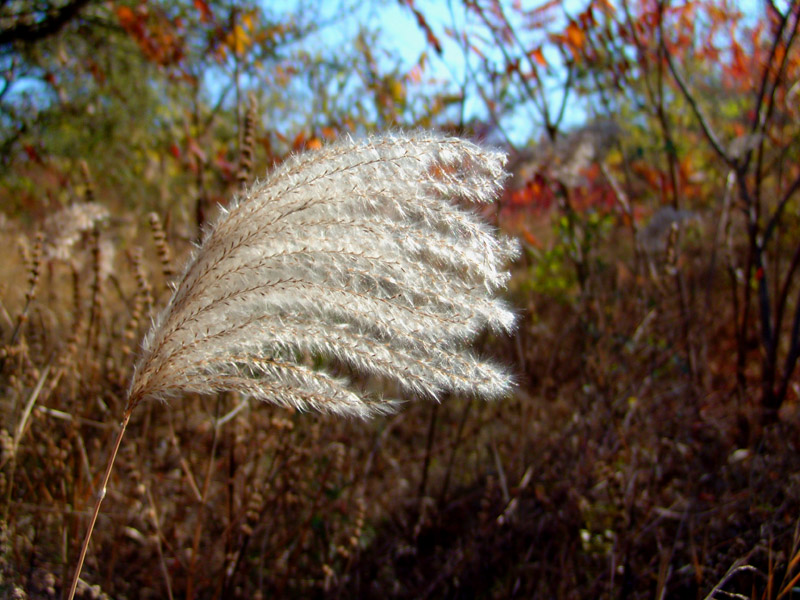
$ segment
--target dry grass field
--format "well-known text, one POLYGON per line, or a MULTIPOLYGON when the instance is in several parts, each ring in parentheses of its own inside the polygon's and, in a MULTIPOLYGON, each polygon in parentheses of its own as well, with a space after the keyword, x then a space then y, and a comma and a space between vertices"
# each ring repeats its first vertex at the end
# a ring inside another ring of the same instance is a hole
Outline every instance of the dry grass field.
MULTIPOLYGON (((591 273, 593 294, 571 304, 532 294, 526 286, 532 265, 530 252, 515 264, 508 298, 521 320, 515 334, 481 337, 479 351, 510 367, 519 384, 509 398, 492 401, 447 396, 442 403, 408 402, 396 414, 363 421, 278 408, 228 393, 143 402, 130 421, 91 545, 77 597, 172 598, 294 597, 493 598, 705 597, 716 586, 754 598, 790 598, 798 570, 800 469, 796 382, 778 420, 762 427, 753 400, 731 393, 730 315, 708 310, 696 331, 700 370, 692 374, 682 349, 679 307, 661 282, 625 271, 626 244, 608 244, 606 256, 621 263, 591 273)), ((190 249, 177 223, 164 229, 158 216, 116 213, 96 197, 79 197, 60 213, 32 223, 4 221, 2 315, 2 587, 5 597, 57 598, 68 583, 98 484, 124 405, 138 345, 152 315, 170 296, 166 285, 190 249)), ((681 274, 697 293, 704 293, 703 238, 686 235, 678 263, 681 274)), ((384 382, 383 394, 400 398, 400 390, 384 382)))

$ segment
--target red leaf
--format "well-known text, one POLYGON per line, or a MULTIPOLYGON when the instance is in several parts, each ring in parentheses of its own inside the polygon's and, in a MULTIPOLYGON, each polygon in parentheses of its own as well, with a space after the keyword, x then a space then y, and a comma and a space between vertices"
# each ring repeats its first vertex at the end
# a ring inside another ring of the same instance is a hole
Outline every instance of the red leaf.
POLYGON ((209 22, 213 21, 213 14, 209 6, 205 0, 193 0, 194 7, 200 12, 202 22, 209 22))
POLYGON ((43 162, 38 152, 35 147, 29 144, 24 144, 23 148, 29 160, 36 163, 41 164, 43 162))

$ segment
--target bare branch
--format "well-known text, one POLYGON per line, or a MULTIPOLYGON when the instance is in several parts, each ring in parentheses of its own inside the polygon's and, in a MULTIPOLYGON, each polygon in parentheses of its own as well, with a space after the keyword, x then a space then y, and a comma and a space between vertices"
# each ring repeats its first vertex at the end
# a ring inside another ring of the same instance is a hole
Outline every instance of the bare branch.
POLYGON ((785 362, 780 387, 778 391, 777 398, 780 400, 784 399, 788 389, 788 384, 795 369, 797 363, 800 358, 800 299, 799 297, 796 306, 792 329, 790 337, 790 347, 785 362))
MULTIPOLYGON (((541 114, 544 119, 546 129, 550 131, 550 115, 543 93, 540 102, 535 90, 531 86, 527 79, 519 74, 519 80, 526 94, 532 101, 541 114)), ((505 44, 498 34, 497 29, 490 23, 483 10, 476 10, 477 14, 491 33, 497 46, 500 50, 507 65, 513 64, 514 62, 505 44)), ((504 23, 514 37, 515 36, 503 12, 504 23)), ((541 86, 540 78, 536 77, 537 83, 541 86)))
POLYGON ((666 46, 663 28, 663 21, 659 21, 659 27, 660 31, 659 42, 665 59, 670 71, 684 96, 698 120, 705 135, 711 145, 717 154, 731 167, 736 167, 735 162, 724 149, 718 137, 712 128, 696 100, 682 76, 677 69, 675 65, 669 50, 666 46))
POLYGON ((761 243, 762 248, 766 246, 770 239, 781 218, 786 206, 793 196, 800 188, 800 176, 798 176, 784 193, 775 210, 771 216, 764 230, 763 239, 761 243))
MULTIPOLYGON (((791 46, 796 36, 800 19, 800 14, 795 19, 793 28, 785 44, 785 50, 770 90, 765 110, 760 98, 755 116, 754 127, 757 124, 760 131, 757 155, 757 166, 756 175, 758 183, 756 189, 759 194, 766 137, 766 130, 775 106, 775 94, 785 72, 791 46)), ((768 81, 771 59, 765 67, 764 82, 768 81)), ((746 155, 745 165, 747 165, 752 155, 752 149, 746 155)), ((777 47, 777 43, 781 37, 780 31, 776 36, 773 51, 777 47)), ((790 13, 788 10, 787 15, 781 25, 781 31, 790 13)))
POLYGON ((766 93, 769 77, 770 68, 789 16, 790 10, 785 14, 781 13, 771 1, 770 4, 775 13, 780 16, 781 20, 771 46, 769 55, 765 63, 764 71, 762 77, 755 109, 753 123, 751 132, 755 133, 762 124, 762 106, 766 93))
POLYGON ((785 310, 791 285, 794 280, 794 274, 800 265, 800 243, 795 250, 789 267, 787 271, 780 291, 778 297, 775 320, 775 329, 779 331, 782 324, 784 310, 785 310))

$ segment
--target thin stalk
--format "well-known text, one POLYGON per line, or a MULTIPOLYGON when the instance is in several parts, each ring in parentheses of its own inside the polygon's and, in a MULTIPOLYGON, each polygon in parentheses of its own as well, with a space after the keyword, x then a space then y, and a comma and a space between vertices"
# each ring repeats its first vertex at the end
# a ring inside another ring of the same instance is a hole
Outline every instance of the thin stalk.
MULTIPOLYGON (((12 444, 12 449, 10 459, 11 464, 9 469, 10 473, 7 480, 6 500, 2 515, 3 521, 7 521, 9 509, 11 504, 14 480, 16 472, 17 460, 17 455, 21 439, 26 429, 31 412, 36 401, 48 376, 52 359, 41 375, 34 390, 30 396, 23 411, 16 429, 12 444)), ((0 463, 1 469, 5 463, 0 463)))
POLYGON ((473 399, 470 399, 462 412, 455 440, 453 444, 446 471, 443 485, 439 497, 439 506, 442 507, 446 498, 456 455, 462 440, 462 436, 465 425, 473 403, 473 399))
POLYGON ((87 551, 89 543, 101 506, 106 494, 107 486, 113 466, 132 412, 135 405, 129 404, 129 408, 127 408, 123 416, 113 449, 108 461, 99 492, 98 493, 90 523, 86 532, 68 596, 68 600, 73 600, 75 594, 87 551))
MULTIPOLYGON (((201 536, 204 522, 203 517, 197 520, 194 533, 191 558, 189 566, 189 575, 186 587, 186 599, 191 600, 194 596, 194 579, 196 572, 201 536)), ((204 513, 208 499, 208 493, 210 488, 211 478, 214 470, 216 451, 218 446, 220 427, 215 426, 213 430, 212 446, 207 465, 203 485, 202 493, 199 502, 201 515, 204 513)), ((222 401, 222 395, 218 395, 216 403, 215 413, 214 417, 216 421, 219 417, 222 401)))
POLYGON ((161 569, 163 574, 169 600, 174 600, 169 572, 166 564, 161 541, 163 536, 160 527, 159 519, 156 507, 150 488, 148 487, 146 491, 148 500, 151 510, 153 525, 156 531, 156 546, 160 562, 161 569))
POLYGON ((421 513, 423 500, 427 485, 430 462, 437 420, 439 403, 432 405, 431 413, 427 437, 426 450, 423 467, 422 476, 418 492, 418 499, 420 506, 420 515, 421 513))

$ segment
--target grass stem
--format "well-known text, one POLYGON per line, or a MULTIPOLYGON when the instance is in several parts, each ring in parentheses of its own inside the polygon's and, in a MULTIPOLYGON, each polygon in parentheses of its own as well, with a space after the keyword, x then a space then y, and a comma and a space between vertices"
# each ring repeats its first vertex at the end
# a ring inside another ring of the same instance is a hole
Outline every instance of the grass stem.
POLYGON ((90 523, 86 532, 72 581, 68 596, 68 600, 73 600, 76 590, 92 534, 101 506, 106 494, 107 486, 113 466, 131 415, 134 405, 130 404, 124 413, 113 449, 108 461, 99 492, 98 493, 90 523))

